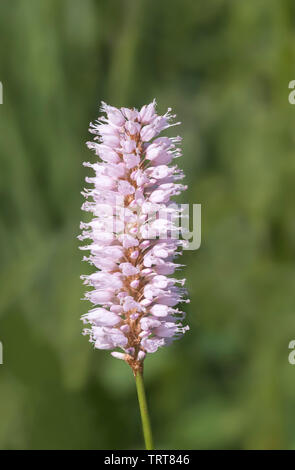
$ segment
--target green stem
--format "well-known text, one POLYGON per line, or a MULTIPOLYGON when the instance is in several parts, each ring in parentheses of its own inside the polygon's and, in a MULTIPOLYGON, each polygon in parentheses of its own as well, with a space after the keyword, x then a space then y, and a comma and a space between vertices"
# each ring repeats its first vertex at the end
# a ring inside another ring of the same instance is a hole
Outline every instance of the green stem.
POLYGON ((143 433, 144 437, 146 450, 153 450, 153 443, 151 427, 150 422, 147 405, 145 391, 144 387, 143 376, 141 372, 138 372, 135 378, 138 398, 141 416, 143 433))

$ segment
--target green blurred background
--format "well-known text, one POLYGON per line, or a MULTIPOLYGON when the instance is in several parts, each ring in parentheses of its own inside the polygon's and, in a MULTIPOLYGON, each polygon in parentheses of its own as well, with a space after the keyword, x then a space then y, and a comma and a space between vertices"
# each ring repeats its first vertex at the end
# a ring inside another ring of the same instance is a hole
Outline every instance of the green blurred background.
POLYGON ((185 253, 183 260, 191 298, 187 311, 191 330, 182 340, 148 358, 145 367, 146 384, 157 448, 186 449, 295 449, 295 367, 288 364, 288 343, 295 338, 294 304, 295 204, 294 179, 295 175, 294 142, 295 107, 288 103, 288 83, 295 78, 295 4, 293 0, 17 0, 0 2, 0 77, 4 90, 4 104, 0 106, 1 208, 0 338, 4 347, 4 365, 0 366, 0 449, 122 449, 141 448, 142 440, 135 388, 131 371, 123 362, 112 359, 107 352, 93 351, 81 331, 80 315, 87 310, 79 275, 89 269, 82 261, 77 238, 81 213, 83 179, 87 173, 81 163, 92 158, 84 143, 88 138, 88 123, 97 117, 100 99, 116 106, 141 106, 156 97, 161 113, 170 105, 184 124, 175 131, 184 137, 184 156, 179 163, 187 174, 188 190, 182 201, 202 204, 202 249, 185 253))

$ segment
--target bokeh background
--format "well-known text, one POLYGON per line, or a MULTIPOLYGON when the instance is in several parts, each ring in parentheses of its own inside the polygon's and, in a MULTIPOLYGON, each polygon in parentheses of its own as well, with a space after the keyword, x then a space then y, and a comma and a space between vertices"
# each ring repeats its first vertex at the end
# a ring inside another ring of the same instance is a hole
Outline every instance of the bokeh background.
POLYGON ((88 270, 78 249, 82 181, 88 172, 81 163, 92 158, 84 143, 88 138, 88 123, 97 117, 100 99, 116 106, 139 106, 157 98, 160 113, 172 106, 183 124, 175 131, 184 137, 184 156, 179 163, 186 173, 189 188, 182 201, 202 204, 202 249, 185 253, 183 259, 192 302, 186 308, 191 331, 180 341, 148 358, 144 370, 157 449, 295 449, 295 366, 288 364, 289 342, 295 338, 294 302, 295 206, 295 133, 295 107, 288 103, 288 83, 295 78, 295 4, 293 0, 82 0, 2 0, 0 6, 0 77, 4 90, 4 104, 0 106, 1 201, 0 251, 0 338, 4 347, 4 364, 0 366, 0 449, 131 449, 143 446, 133 375, 125 364, 110 357, 108 352, 93 351, 81 331, 80 315, 88 309, 79 276, 88 270))

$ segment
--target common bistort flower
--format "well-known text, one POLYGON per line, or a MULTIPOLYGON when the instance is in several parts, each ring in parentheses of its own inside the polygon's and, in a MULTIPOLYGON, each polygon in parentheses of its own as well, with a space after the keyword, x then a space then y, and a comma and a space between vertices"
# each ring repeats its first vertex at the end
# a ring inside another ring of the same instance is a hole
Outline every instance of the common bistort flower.
POLYGON ((181 337, 188 328, 182 324, 184 313, 176 307, 181 302, 189 302, 185 298, 184 280, 177 279, 172 275, 181 265, 174 261, 185 242, 178 237, 181 231, 176 222, 176 214, 181 215, 179 210, 171 205, 171 197, 180 194, 187 187, 178 182, 185 176, 175 163, 175 159, 181 155, 179 147, 180 137, 171 138, 158 135, 172 125, 173 116, 170 109, 162 116, 157 114, 154 101, 140 109, 116 108, 103 103, 101 109, 106 114, 90 125, 90 131, 94 136, 93 141, 86 143, 96 154, 95 162, 83 164, 94 171, 94 176, 86 178, 86 182, 92 184, 92 189, 85 189, 83 193, 86 199, 82 208, 93 215, 88 223, 81 223, 82 233, 79 240, 90 239, 90 244, 80 248, 90 251, 90 256, 83 258, 97 269, 91 274, 82 276, 85 284, 93 288, 84 296, 95 306, 81 318, 88 326, 84 331, 97 349, 110 350, 113 357, 127 361, 135 375, 140 372, 147 353, 155 353, 158 348, 169 344, 175 339, 181 337))

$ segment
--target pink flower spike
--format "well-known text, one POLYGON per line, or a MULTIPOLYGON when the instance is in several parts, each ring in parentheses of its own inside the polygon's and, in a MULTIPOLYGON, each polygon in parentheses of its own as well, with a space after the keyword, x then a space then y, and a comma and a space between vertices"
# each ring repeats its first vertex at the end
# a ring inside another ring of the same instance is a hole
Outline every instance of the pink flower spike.
POLYGON ((102 102, 101 111, 106 114, 89 126, 94 139, 86 145, 94 151, 95 162, 83 164, 92 170, 92 174, 85 179, 89 187, 82 192, 85 199, 82 209, 92 216, 91 220, 81 223, 81 234, 78 239, 87 241, 81 249, 90 251, 90 256, 82 258, 95 268, 93 273, 82 276, 83 283, 91 288, 84 297, 93 304, 91 309, 80 318, 88 325, 83 331, 97 349, 110 350, 113 357, 123 360, 131 366, 135 376, 142 371, 144 361, 147 355, 181 337, 189 328, 181 323, 186 315, 175 307, 180 302, 188 302, 182 280, 170 277, 182 265, 174 263, 174 258, 186 243, 168 234, 177 228, 174 224, 177 214, 170 204, 172 198, 187 188, 178 182, 185 175, 172 161, 182 155, 178 145, 182 139, 160 136, 161 131, 173 125, 173 116, 170 109, 163 115, 157 115, 155 100, 139 109, 117 108, 102 102))

